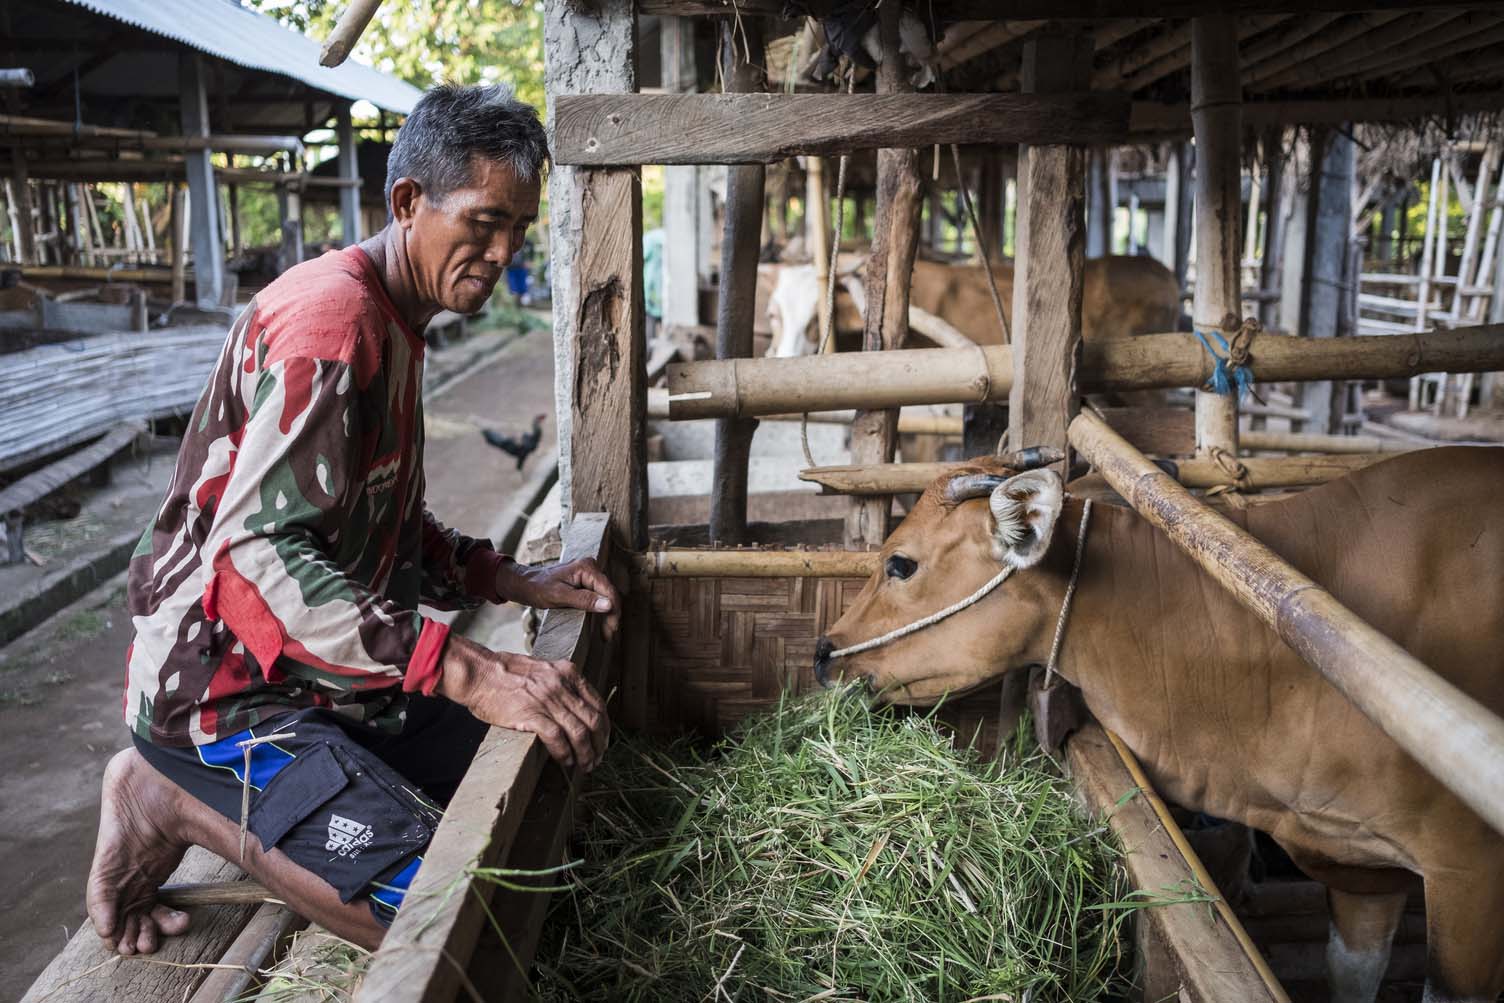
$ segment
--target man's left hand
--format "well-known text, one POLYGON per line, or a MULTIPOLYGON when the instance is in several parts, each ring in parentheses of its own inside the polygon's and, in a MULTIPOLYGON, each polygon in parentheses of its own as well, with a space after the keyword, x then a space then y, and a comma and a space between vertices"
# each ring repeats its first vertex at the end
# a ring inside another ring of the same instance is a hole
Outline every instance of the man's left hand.
POLYGON ((541 609, 572 608, 606 614, 602 632, 608 641, 615 637, 620 621, 621 598, 609 578, 592 557, 576 561, 533 568, 511 563, 501 571, 497 584, 499 594, 506 599, 541 609))

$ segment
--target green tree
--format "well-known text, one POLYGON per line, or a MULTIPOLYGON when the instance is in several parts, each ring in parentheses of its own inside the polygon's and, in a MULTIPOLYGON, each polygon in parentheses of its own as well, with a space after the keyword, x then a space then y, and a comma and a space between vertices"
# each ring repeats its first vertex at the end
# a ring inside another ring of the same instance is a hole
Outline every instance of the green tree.
MULTIPOLYGON (((372 23, 364 30, 353 57, 423 89, 441 82, 468 83, 506 83, 512 85, 520 99, 544 108, 543 6, 536 0, 426 0, 417 3, 395 0, 383 4, 372 23)), ((333 27, 347 3, 336 0, 240 0, 244 4, 320 41, 333 27)))

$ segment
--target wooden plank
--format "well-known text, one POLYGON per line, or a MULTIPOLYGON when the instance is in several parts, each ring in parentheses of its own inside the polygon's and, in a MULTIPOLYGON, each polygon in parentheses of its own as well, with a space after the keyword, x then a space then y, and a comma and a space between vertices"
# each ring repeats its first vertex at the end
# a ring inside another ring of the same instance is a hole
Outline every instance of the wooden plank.
POLYGON ((570 511, 603 511, 609 514, 620 543, 630 549, 641 549, 647 541, 646 388, 646 345, 642 296, 641 189, 639 174, 629 169, 582 170, 576 177, 575 217, 579 222, 579 249, 564 302, 572 337, 570 511))
MULTIPOLYGON (((502 889, 497 893, 492 912, 501 928, 488 927, 471 966, 472 981, 490 1000, 521 1000, 529 997, 530 970, 552 895, 540 888, 559 883, 555 876, 521 879, 517 882, 527 890, 502 889)), ((506 867, 515 871, 543 871, 563 864, 565 850, 573 828, 575 804, 585 776, 578 770, 565 771, 551 764, 538 784, 524 819, 524 826, 506 859, 506 867)), ((612 658, 610 646, 597 645, 582 672, 595 688, 604 692, 604 679, 612 658)))
MULTIPOLYGON (((192 930, 186 935, 168 938, 157 953, 148 957, 122 957, 105 947, 89 923, 84 924, 29 988, 21 1003, 142 1003, 156 1001, 176 1003, 189 997, 205 978, 207 968, 181 967, 217 963, 258 906, 249 905, 202 907, 194 911, 192 930)), ((229 881, 241 876, 240 869, 202 848, 192 847, 168 881, 179 883, 229 881)))
MULTIPOLYGON (((469 959, 476 943, 496 886, 473 877, 472 867, 497 865, 508 854, 548 757, 541 742, 534 734, 495 727, 489 730, 424 855, 423 864, 354 998, 354 1003, 451 1003, 460 985, 461 972, 454 959, 469 959)), ((602 615, 562 609, 546 613, 532 654, 539 659, 567 659, 578 666, 585 664, 602 615)), ((592 556, 605 565, 611 544, 609 517, 603 513, 576 514, 564 534, 563 561, 592 556)))
MULTIPOLYGON (((863 352, 878 352, 903 348, 908 332, 912 270, 918 244, 921 209, 917 151, 911 148, 882 149, 877 152, 877 190, 872 252, 864 278, 863 352)), ((897 409, 856 412, 851 429, 850 454, 853 462, 891 462, 895 455, 897 409)), ((883 54, 876 87, 880 97, 900 97, 911 90, 899 44, 899 8, 890 4, 879 11, 880 36, 883 54)), ((846 518, 845 543, 850 547, 880 546, 891 530, 891 499, 853 499, 846 518)))
MULTIPOLYGON (((1018 159, 1017 244, 1012 316, 1014 381, 1009 396, 1009 447, 1045 446, 1067 451, 1066 427, 1079 406, 1077 371, 1081 345, 1081 315, 1085 260, 1086 152, 1058 144, 1021 146, 1018 159)), ((1024 92, 1042 98, 1083 85, 1090 75, 1093 48, 1090 33, 1056 29, 1041 33, 1025 44, 1022 74, 1024 92)))
POLYGON ((0 491, 0 516, 34 502, 104 462, 133 442, 142 431, 139 425, 120 425, 87 447, 57 462, 24 477, 0 491))
MULTIPOLYGON (((1260 972, 1261 959, 1231 912, 1209 910, 1205 902, 1158 906, 1137 912, 1141 948, 1146 948, 1144 999, 1178 998, 1196 1003, 1221 1003, 1225 1001, 1289 1001, 1275 979, 1260 972)), ((1106 732, 1094 722, 1076 732, 1065 745, 1070 774, 1087 809, 1107 817, 1124 850, 1123 863, 1135 889, 1174 896, 1175 891, 1198 883, 1213 895, 1221 895, 1188 845, 1171 837, 1178 832, 1158 796, 1132 775, 1106 732)))
POLYGON ((1276 632, 1278 636, 1439 781, 1497 831, 1504 832, 1504 721, 1347 609, 1328 592, 1239 527, 1206 507, 1098 420, 1083 413, 1071 425, 1072 442, 1135 509, 1193 558, 1214 580, 1276 632))
MULTIPOLYGON (((954 20, 1022 19, 1027 18, 1058 19, 1169 18, 1188 17, 1219 11, 1235 14, 1284 13, 1294 14, 1404 9, 1424 10, 1493 9, 1495 5, 1489 0, 1061 0, 1012 0, 1004 5, 992 0, 934 0, 934 15, 954 20)), ((786 0, 637 0, 637 9, 641 14, 691 16, 700 15, 781 16, 786 0)), ((838 0, 812 0, 800 5, 816 16, 829 13, 838 0)))
POLYGON ((1126 96, 1104 92, 1040 95, 1002 94, 663 94, 559 95, 556 99, 554 153, 557 163, 582 166, 774 162, 798 155, 836 154, 860 150, 948 144, 990 145, 1022 143, 1086 144, 1112 142, 1126 135, 1130 105, 1126 96))
POLYGON ((1158 455, 1191 453, 1194 449, 1194 413, 1187 408, 1163 407, 1107 407, 1098 409, 1110 426, 1141 451, 1158 455))

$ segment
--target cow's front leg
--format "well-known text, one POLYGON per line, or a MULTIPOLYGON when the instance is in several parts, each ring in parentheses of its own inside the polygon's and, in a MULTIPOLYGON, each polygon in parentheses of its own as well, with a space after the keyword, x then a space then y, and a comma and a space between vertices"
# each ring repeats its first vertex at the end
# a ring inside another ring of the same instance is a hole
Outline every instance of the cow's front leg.
POLYGON ((1407 896, 1404 891, 1381 893, 1355 894, 1328 887, 1327 895, 1331 922, 1326 955, 1331 1003, 1373 1003, 1388 965, 1394 935, 1405 908, 1407 896))
POLYGON ((1504 991, 1504 854, 1497 849, 1470 855, 1466 867, 1426 876, 1425 887, 1427 922, 1427 979, 1423 1003, 1494 1003, 1504 991))

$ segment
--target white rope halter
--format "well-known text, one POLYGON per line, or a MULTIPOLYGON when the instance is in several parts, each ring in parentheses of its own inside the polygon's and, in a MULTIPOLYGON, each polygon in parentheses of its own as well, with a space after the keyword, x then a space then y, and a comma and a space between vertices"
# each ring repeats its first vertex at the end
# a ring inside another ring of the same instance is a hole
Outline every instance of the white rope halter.
MULTIPOLYGON (((1007 580, 1017 569, 1011 565, 1006 565, 999 573, 969 596, 919 620, 871 639, 832 652, 826 657, 832 659, 857 654, 883 646, 937 623, 979 602, 1007 580)), ((1083 555, 1092 502, 1087 498, 1083 503, 1082 517, 1079 529, 1075 562, 1060 612, 1047 668, 1047 680, 1053 673, 1063 638, 1064 629, 1076 587, 1083 555)))

